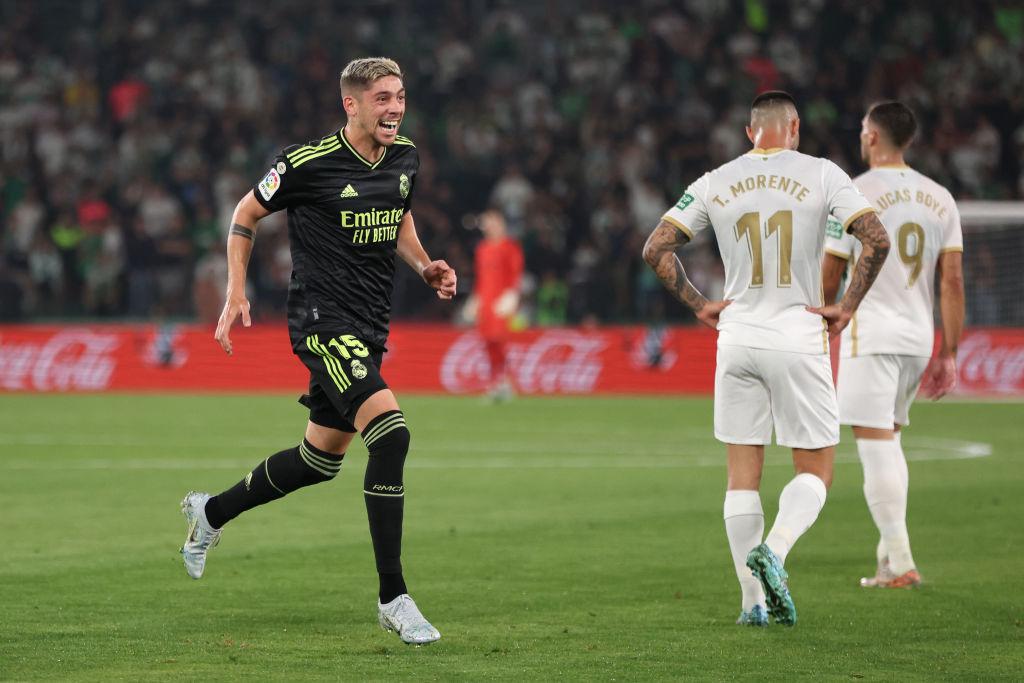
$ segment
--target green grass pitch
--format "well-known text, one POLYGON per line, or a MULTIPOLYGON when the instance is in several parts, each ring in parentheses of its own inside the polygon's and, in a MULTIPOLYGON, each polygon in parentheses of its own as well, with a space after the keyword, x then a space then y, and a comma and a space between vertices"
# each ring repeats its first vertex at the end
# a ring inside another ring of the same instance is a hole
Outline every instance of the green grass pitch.
MULTIPOLYGON (((857 579, 873 571, 876 534, 862 496, 860 468, 848 429, 837 451, 836 480, 818 523, 799 541, 786 563, 800 620, 794 628, 749 629, 733 625, 741 602, 721 519, 725 480, 724 447, 712 439, 710 398, 519 398, 503 406, 484 405, 478 398, 400 396, 413 436, 406 474, 405 572, 413 596, 444 637, 423 649, 406 646, 375 623, 376 582, 361 492, 366 451, 356 440, 337 479, 249 512, 229 525, 200 582, 188 579, 177 553, 186 528, 177 504, 190 487, 216 492, 231 485, 268 454, 298 443, 306 416, 292 396, 30 395, 0 395, 0 498, 3 517, 0 569, 0 680, 603 681, 726 680, 1024 680, 1024 462, 1022 451, 1024 409, 1017 403, 918 403, 904 438, 911 476, 909 527, 924 586, 915 592, 861 589, 857 579)), ((779 491, 793 474, 787 450, 771 447, 761 490, 768 526, 774 518, 779 491)))

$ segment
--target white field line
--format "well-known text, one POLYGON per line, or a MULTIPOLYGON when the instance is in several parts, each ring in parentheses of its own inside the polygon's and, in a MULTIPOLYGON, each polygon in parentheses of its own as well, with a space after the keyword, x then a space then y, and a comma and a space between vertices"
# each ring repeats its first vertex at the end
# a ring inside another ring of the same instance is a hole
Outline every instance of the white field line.
MULTIPOLYGON (((89 470, 130 469, 147 470, 244 469, 285 445, 275 439, 225 438, 148 442, 133 438, 118 438, 108 435, 91 437, 35 434, 31 435, 0 435, 0 470, 89 470), (181 457, 91 458, 52 457, 53 453, 38 453, 33 457, 26 457, 25 447, 59 447, 66 450, 81 447, 125 448, 165 452, 168 448, 181 450, 181 457), (251 449, 252 456, 204 458, 191 454, 190 449, 251 449)), ((611 469, 642 468, 669 469, 725 466, 725 447, 709 438, 683 446, 669 443, 646 444, 623 439, 615 448, 603 447, 597 455, 593 444, 579 443, 563 446, 557 455, 540 454, 521 441, 489 442, 455 442, 442 447, 414 447, 405 466, 415 469, 572 469, 595 468, 611 469)), ((994 450, 989 443, 936 438, 919 438, 906 441, 904 448, 908 462, 968 459, 990 456, 994 450)), ((859 463, 853 443, 843 443, 837 449, 836 464, 859 463)), ((766 456, 768 466, 790 465, 790 461, 784 451, 774 448, 766 456)), ((362 447, 357 441, 350 450, 350 458, 364 459, 362 447)))

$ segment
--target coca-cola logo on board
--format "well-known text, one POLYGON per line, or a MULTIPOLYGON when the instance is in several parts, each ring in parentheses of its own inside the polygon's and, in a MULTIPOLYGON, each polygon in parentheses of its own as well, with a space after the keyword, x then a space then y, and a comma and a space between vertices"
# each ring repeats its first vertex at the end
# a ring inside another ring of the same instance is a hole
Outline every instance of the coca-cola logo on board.
POLYGON ((31 389, 45 391, 85 390, 90 391, 107 389, 117 362, 112 353, 120 346, 117 334, 97 334, 85 329, 74 329, 56 333, 44 342, 5 342, 0 337, 0 386, 8 390, 20 390, 31 389))
MULTIPOLYGON (((568 330, 545 332, 531 342, 508 344, 506 361, 509 374, 519 391, 527 393, 588 393, 596 387, 603 367, 602 353, 607 344, 601 337, 568 330)), ((445 354, 440 367, 440 382, 446 390, 455 393, 480 391, 486 388, 490 377, 490 365, 483 340, 475 331, 457 337, 445 354)))
POLYGON ((964 389, 991 391, 1003 393, 1015 393, 1024 388, 1024 344, 1002 343, 994 342, 990 335, 983 333, 976 333, 967 335, 959 349, 958 360, 960 380, 964 389))

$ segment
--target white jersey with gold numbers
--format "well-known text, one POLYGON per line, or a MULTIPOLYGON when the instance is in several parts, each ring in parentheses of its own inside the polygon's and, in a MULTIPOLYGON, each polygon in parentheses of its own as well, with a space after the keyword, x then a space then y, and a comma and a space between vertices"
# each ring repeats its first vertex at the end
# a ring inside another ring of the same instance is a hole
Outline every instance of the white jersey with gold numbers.
MULTIPOLYGON (((905 165, 875 168, 857 177, 854 182, 875 208, 890 238, 891 249, 878 277, 862 301, 852 321, 843 332, 840 354, 845 357, 873 354, 891 354, 931 357, 934 341, 934 285, 936 265, 941 253, 964 250, 959 212, 951 194, 939 184, 905 165)), ((825 244, 827 252, 848 260, 851 268, 861 254, 861 243, 831 222, 825 244)))
POLYGON ((806 311, 804 307, 822 305, 821 270, 826 219, 831 213, 847 228, 854 219, 873 210, 846 173, 830 161, 789 150, 754 150, 702 176, 688 188, 675 206, 662 217, 691 237, 712 226, 725 267, 725 298, 734 301, 720 313, 718 344, 817 354, 828 353, 827 331, 823 318, 806 311))

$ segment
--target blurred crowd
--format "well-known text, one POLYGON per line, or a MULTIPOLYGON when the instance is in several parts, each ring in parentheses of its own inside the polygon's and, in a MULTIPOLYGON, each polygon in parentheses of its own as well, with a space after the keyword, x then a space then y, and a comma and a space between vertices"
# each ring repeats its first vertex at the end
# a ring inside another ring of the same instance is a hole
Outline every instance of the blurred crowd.
MULTIPOLYGON (((292 0, 287 2, 182 0, 176 3, 85 0, 0 0, 0 319, 100 317, 217 320, 227 274, 223 243, 234 204, 263 176, 274 154, 285 145, 318 139, 345 124, 336 81, 345 62, 360 55, 395 57, 405 72, 409 108, 400 132, 416 141, 422 162, 414 203, 417 226, 429 253, 456 267, 463 292, 471 288, 477 213, 490 205, 502 211, 526 255, 525 314, 533 324, 687 320, 683 307, 672 303, 638 256, 645 237, 690 181, 750 148, 743 130, 756 92, 780 87, 793 93, 801 107, 801 151, 830 158, 853 175, 861 171, 858 134, 865 106, 879 99, 899 98, 915 108, 922 130, 907 160, 964 199, 1024 198, 1024 7, 1014 2, 953 0, 937 10, 925 0, 636 0, 563 0, 559 3, 450 0, 435 2, 292 0)), ((290 265, 284 215, 262 220, 249 272, 250 296, 258 320, 277 320, 282 315, 290 265)), ((408 269, 400 268, 394 295, 394 317, 450 318, 453 308, 437 302, 408 269)), ((723 274, 710 237, 682 251, 692 279, 712 297, 721 293, 723 274)))

